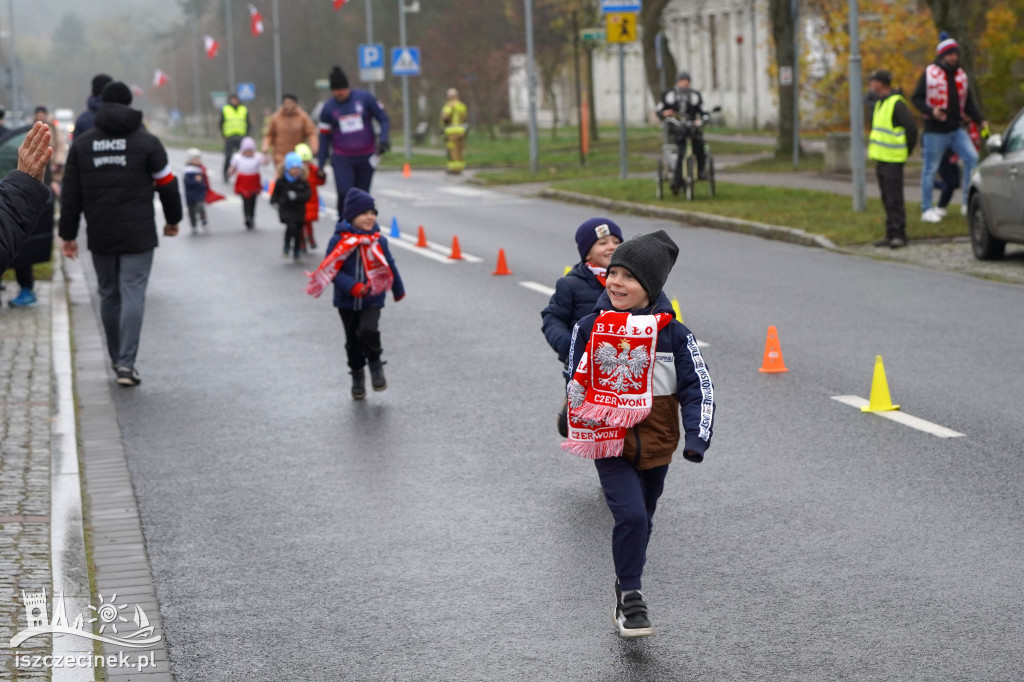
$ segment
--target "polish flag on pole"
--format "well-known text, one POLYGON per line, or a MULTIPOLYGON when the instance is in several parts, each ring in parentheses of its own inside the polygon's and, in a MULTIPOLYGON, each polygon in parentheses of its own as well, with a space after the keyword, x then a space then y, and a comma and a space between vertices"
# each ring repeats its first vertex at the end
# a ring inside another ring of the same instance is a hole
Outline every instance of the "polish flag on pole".
POLYGON ((167 74, 161 70, 157 69, 154 74, 153 85, 158 88, 166 84, 170 80, 167 74))
POLYGON ((338 10, 345 4, 346 0, 332 0, 334 10, 338 10))
POLYGON ((207 34, 204 38, 205 51, 208 58, 213 59, 216 57, 219 49, 219 44, 217 40, 207 34))
POLYGON ((248 7, 251 19, 251 32, 254 37, 257 37, 265 31, 264 19, 256 7, 251 4, 248 7))

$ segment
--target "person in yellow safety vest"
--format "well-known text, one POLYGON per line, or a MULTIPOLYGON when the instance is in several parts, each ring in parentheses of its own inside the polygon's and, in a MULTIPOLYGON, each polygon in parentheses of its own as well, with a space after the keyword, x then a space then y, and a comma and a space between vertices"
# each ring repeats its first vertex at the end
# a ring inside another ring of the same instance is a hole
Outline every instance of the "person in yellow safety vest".
POLYGON ((247 107, 241 103, 238 97, 233 94, 229 98, 229 102, 221 108, 220 131, 225 142, 223 175, 224 183, 228 183, 228 170, 232 155, 239 150, 243 138, 249 135, 250 121, 247 107))
POLYGON ((443 127, 448 155, 446 171, 451 174, 460 174, 465 167, 464 154, 466 133, 468 126, 468 111, 466 106, 459 98, 458 90, 451 88, 447 92, 447 100, 441 112, 441 123, 443 127))
POLYGON ((906 247, 907 242, 904 200, 904 164, 917 143, 918 131, 916 123, 903 96, 892 89, 892 75, 888 70, 878 69, 871 74, 869 84, 871 96, 875 101, 867 156, 876 162, 876 173, 886 216, 885 237, 875 242, 874 246, 896 248, 906 247))

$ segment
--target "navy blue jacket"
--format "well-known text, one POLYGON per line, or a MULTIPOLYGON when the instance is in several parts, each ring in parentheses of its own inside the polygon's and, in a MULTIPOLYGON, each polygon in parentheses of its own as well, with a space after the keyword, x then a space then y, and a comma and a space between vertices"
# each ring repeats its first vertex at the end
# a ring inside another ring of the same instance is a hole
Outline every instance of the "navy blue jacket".
MULTIPOLYGON (((346 260, 334 279, 334 294, 333 305, 339 309, 356 310, 367 308, 384 308, 386 292, 375 295, 367 295, 361 298, 351 296, 350 291, 355 284, 367 282, 361 258, 354 252, 346 260)), ((396 301, 405 296, 404 286, 388 246, 388 239, 382 234, 379 241, 383 253, 392 271, 394 279, 391 290, 396 301)), ((335 228, 335 232, 327 246, 326 255, 331 253, 344 234, 367 234, 353 228, 347 221, 339 220, 335 228)), ((371 233, 380 233, 379 226, 375 224, 371 233)))
POLYGON ((75 128, 73 132, 76 137, 82 135, 94 126, 96 113, 102 101, 101 96, 90 96, 87 100, 87 109, 79 115, 75 123, 75 128))
POLYGON ((184 184, 187 204, 197 204, 205 202, 208 187, 204 179, 203 168, 195 165, 186 165, 184 168, 184 184))
POLYGON ((542 321, 542 330, 547 341, 558 355, 559 360, 563 363, 567 362, 573 327, 579 320, 594 311, 594 306, 605 289, 585 264, 581 261, 567 274, 556 282, 555 293, 551 296, 548 306, 541 311, 542 321))
MULTIPOLYGON (((713 384, 694 335, 686 326, 675 319, 658 332, 656 351, 659 364, 663 356, 671 355, 675 371, 674 397, 678 401, 684 432, 684 455, 689 461, 701 462, 712 436, 715 407, 713 384)), ((570 357, 570 367, 577 367, 589 339, 599 311, 614 310, 607 293, 603 293, 595 307, 596 312, 581 319, 574 329, 570 357)), ((662 291, 653 306, 627 311, 634 314, 675 313, 668 298, 662 291)), ((663 400, 659 398, 656 378, 655 406, 648 418, 632 429, 640 433, 649 421, 665 419, 665 415, 657 409, 663 400)), ((662 437, 669 429, 662 428, 652 430, 654 437, 662 437)), ((648 441, 646 446, 650 451, 665 444, 648 441)), ((669 449, 673 451, 677 445, 668 442, 669 449)), ((630 436, 627 436, 627 451, 630 447, 630 436)), ((626 451, 625 456, 630 459, 630 453, 626 451)))

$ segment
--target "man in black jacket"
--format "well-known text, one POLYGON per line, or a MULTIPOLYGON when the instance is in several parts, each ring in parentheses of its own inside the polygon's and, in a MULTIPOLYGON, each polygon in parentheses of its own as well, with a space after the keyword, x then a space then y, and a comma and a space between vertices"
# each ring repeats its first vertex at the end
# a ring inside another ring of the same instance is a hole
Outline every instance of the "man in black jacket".
MULTIPOLYGON (((921 182, 922 194, 922 222, 938 223, 943 216, 932 207, 935 174, 947 149, 951 149, 963 162, 963 197, 967 197, 971 173, 978 161, 978 154, 965 128, 969 119, 983 128, 987 125, 977 105, 965 71, 959 67, 959 50, 957 42, 943 33, 936 50, 936 59, 922 73, 911 99, 915 106, 923 114, 924 130, 922 137, 923 169, 921 182)), ((962 213, 966 216, 966 202, 962 207, 962 213)))
POLYGON ((676 87, 664 92, 656 110, 660 118, 676 117, 689 124, 675 129, 675 140, 678 150, 678 154, 671 187, 672 192, 676 194, 683 186, 682 166, 686 151, 687 140, 689 139, 698 167, 698 178, 706 179, 706 157, 702 127, 710 117, 703 107, 703 98, 699 91, 691 88, 690 73, 682 70, 677 76, 676 87))
POLYGON ((8 268, 34 227, 49 198, 50 190, 41 182, 52 155, 49 127, 42 123, 36 123, 27 135, 18 152, 18 167, 7 175, 0 183, 0 274, 8 268))
POLYGON ((98 74, 92 79, 91 86, 91 95, 87 100, 87 105, 86 110, 81 113, 75 122, 74 135, 79 136, 91 129, 94 125, 96 112, 102 101, 101 94, 106 85, 114 80, 108 75, 104 74, 98 74))
POLYGON ((65 256, 75 258, 78 253, 77 237, 80 218, 84 212, 89 247, 98 279, 101 317, 106 336, 109 355, 116 372, 119 386, 136 386, 141 380, 135 366, 143 317, 145 293, 157 239, 153 200, 154 190, 159 194, 166 222, 164 236, 175 236, 183 214, 178 185, 169 165, 165 149, 157 138, 143 129, 141 112, 130 108, 132 96, 128 86, 121 82, 112 82, 104 88, 93 129, 75 139, 68 156, 63 186, 59 235, 64 241, 62 249, 65 256))

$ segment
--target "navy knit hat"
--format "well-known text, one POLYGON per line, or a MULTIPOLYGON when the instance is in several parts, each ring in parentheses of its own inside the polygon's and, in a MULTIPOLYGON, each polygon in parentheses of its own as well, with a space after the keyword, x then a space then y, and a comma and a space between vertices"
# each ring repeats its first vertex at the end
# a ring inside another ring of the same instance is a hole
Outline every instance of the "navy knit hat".
POLYGON ((372 196, 359 188, 353 187, 348 190, 345 196, 343 205, 342 218, 347 222, 351 222, 353 218, 369 210, 376 210, 375 202, 372 196))
POLYGON ((107 103, 117 103, 125 105, 130 105, 132 101, 132 94, 130 88, 122 82, 118 81, 114 81, 105 86, 102 93, 102 102, 107 103))
POLYGON ((585 261, 589 252, 595 243, 600 239, 607 236, 616 236, 622 242, 623 238, 622 232, 618 225, 606 218, 596 217, 588 220, 581 224, 577 230, 575 237, 580 255, 581 261, 585 261))
POLYGON ((613 254, 608 269, 618 266, 626 268, 639 282, 648 294, 650 304, 654 304, 662 290, 669 274, 676 261, 679 251, 678 247, 663 229, 652 233, 637 235, 618 246, 613 254))

